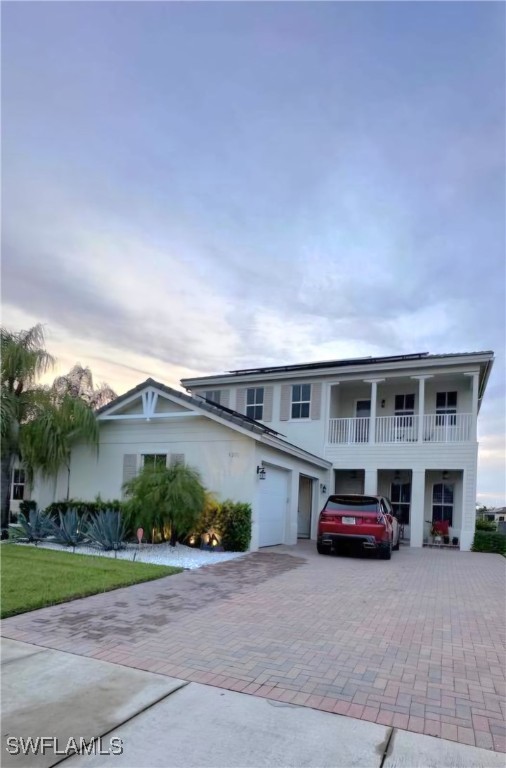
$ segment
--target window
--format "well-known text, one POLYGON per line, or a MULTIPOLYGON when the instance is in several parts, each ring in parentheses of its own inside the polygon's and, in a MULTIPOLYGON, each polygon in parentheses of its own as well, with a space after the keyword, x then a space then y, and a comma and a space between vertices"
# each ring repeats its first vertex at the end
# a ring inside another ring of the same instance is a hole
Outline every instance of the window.
POLYGON ((332 511, 342 511, 346 512, 350 511, 363 512, 371 512, 375 513, 379 511, 379 507, 378 500, 373 497, 361 496, 358 498, 353 495, 331 495, 327 501, 325 508, 332 511))
MULTIPOLYGON (((413 424, 413 418, 415 403, 415 394, 401 394, 395 396, 395 414, 396 428, 401 429, 412 428, 413 424)), ((404 434, 398 436, 404 439, 408 436, 404 434)))
POLYGON ((302 384, 300 385, 292 385, 292 398, 291 419, 300 419, 309 418, 310 414, 311 384, 302 384))
POLYGON ((454 426, 456 423, 457 401, 457 391, 451 392, 438 392, 436 396, 436 426, 454 426))
POLYGON ((246 394, 246 416, 255 420, 262 420, 263 416, 264 392, 264 387, 259 388, 248 388, 246 394))
POLYGON ((411 482, 392 482, 391 487, 390 500, 391 500, 394 513, 400 524, 409 525, 410 521, 411 482))
POLYGON ((204 398, 208 401, 216 404, 220 404, 221 396, 221 391, 219 390, 215 390, 211 391, 208 391, 204 392, 204 398))
POLYGON ((449 525, 452 526, 454 497, 454 486, 446 483, 440 483, 433 486, 432 515, 433 522, 444 521, 448 521, 449 525))
POLYGON ((142 456, 143 466, 158 467, 166 467, 167 463, 167 454, 143 454, 142 456))
POLYGON ((25 471, 22 469, 14 469, 12 477, 12 492, 11 499, 13 500, 20 501, 24 499, 25 481, 25 471))

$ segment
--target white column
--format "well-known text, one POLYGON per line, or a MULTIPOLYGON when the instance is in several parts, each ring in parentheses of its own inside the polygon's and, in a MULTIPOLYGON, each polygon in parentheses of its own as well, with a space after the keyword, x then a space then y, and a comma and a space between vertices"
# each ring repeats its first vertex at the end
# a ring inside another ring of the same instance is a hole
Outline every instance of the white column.
POLYGON ((377 402, 377 384, 383 382, 385 379, 375 379, 373 380, 365 380, 365 382, 371 384, 371 396, 370 400, 371 404, 371 409, 369 429, 369 436, 368 443, 376 443, 376 424, 377 402))
POLYGON ((477 482, 476 463, 473 466, 463 470, 462 475, 462 518, 460 534, 460 547, 461 551, 467 551, 471 549, 474 537, 476 513, 476 502, 477 482))
POLYGON ((464 375, 472 377, 472 406, 471 404, 472 421, 470 439, 473 440, 477 440, 477 428, 478 406, 479 372, 473 372, 471 373, 467 373, 464 375))
POLYGON ((425 376, 413 376, 412 379, 417 380, 419 384, 418 403, 418 434, 417 438, 418 442, 424 442, 424 427, 425 405, 425 380, 432 377, 430 374, 425 376))
POLYGON ((377 382, 373 381, 371 384, 371 412, 369 430, 369 443, 375 443, 376 437, 376 421, 377 399, 377 382))
POLYGON ((418 418, 418 442, 423 442, 424 438, 424 425, 425 403, 425 381, 424 377, 419 379, 418 418))
POLYGON ((412 470, 411 498, 410 519, 410 547, 422 547, 424 534, 425 502, 425 470, 412 470))
POLYGON ((365 469, 364 476, 364 494, 369 495, 377 495, 377 469, 369 470, 371 469, 365 469))

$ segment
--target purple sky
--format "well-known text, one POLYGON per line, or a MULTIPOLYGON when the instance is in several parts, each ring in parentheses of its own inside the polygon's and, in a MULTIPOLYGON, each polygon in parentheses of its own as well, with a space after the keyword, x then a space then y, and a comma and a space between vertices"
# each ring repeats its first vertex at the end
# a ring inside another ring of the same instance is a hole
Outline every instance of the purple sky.
POLYGON ((174 386, 180 377, 242 367, 366 355, 494 349, 498 355, 481 416, 480 499, 490 504, 505 504, 504 444, 505 252, 505 5, 500 3, 8 3, 3 3, 3 251, 2 277, 3 323, 17 328, 45 321, 50 345, 64 370, 78 360, 122 392, 150 374, 174 386))

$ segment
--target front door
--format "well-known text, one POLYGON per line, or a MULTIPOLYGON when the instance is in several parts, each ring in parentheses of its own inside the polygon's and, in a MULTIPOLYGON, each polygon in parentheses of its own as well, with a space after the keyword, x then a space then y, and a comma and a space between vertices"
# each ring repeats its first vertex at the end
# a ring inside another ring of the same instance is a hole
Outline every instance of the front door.
POLYGON ((298 538, 310 538, 311 528, 312 489, 313 487, 313 480, 300 474, 299 479, 298 510, 298 538))
POLYGON ((355 442, 368 442, 369 438, 369 425, 371 413, 371 400, 356 400, 355 442))

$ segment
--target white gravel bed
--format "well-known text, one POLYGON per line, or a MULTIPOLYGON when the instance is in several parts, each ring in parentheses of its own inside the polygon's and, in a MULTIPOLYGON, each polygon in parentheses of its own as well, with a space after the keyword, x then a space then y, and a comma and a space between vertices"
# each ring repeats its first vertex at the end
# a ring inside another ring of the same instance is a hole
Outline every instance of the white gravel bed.
MULTIPOLYGON (((138 544, 128 544, 126 548, 117 552, 107 551, 85 544, 80 545, 75 548, 75 554, 107 557, 130 561, 141 562, 151 564, 176 566, 185 569, 194 569, 207 565, 231 560, 242 556, 247 553, 237 552, 217 552, 197 549, 177 543, 174 548, 167 543, 159 544, 142 544, 139 548, 138 544)), ((39 542, 37 547, 41 548, 68 552, 73 553, 72 547, 68 547, 49 541, 39 542)), ((36 547, 34 544, 18 542, 16 546, 23 546, 36 547)))

